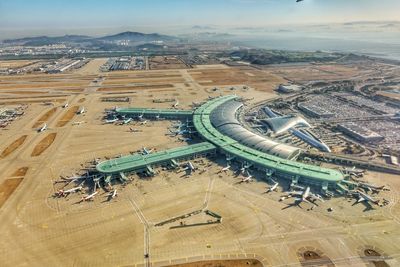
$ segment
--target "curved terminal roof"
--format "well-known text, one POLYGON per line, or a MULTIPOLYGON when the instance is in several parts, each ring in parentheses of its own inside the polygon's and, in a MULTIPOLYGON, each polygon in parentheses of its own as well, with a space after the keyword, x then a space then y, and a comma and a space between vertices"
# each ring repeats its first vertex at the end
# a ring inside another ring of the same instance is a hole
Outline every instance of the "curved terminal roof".
MULTIPOLYGON (((211 122, 211 116, 213 111, 220 106, 225 103, 236 98, 236 96, 230 95, 214 99, 204 104, 194 112, 193 121, 195 128, 202 137, 215 145, 224 153, 241 159, 257 167, 274 171, 287 176, 295 178, 296 177, 314 180, 314 182, 326 182, 330 183, 340 181, 344 178, 342 173, 332 169, 322 168, 318 166, 310 165, 285 159, 270 155, 247 146, 241 144, 237 141, 219 132, 211 122)), ((222 120, 217 120, 216 118, 215 123, 220 128, 223 124, 222 120)), ((228 114, 228 109, 226 109, 225 113, 228 114)))
POLYGON ((219 131, 225 135, 228 136, 242 144, 260 151, 283 158, 292 159, 300 153, 300 149, 268 139, 250 131, 242 126, 240 122, 238 121, 236 116, 237 110, 243 106, 243 103, 231 99, 231 100, 224 102, 213 110, 210 115, 210 119, 213 126, 219 131))
POLYGON ((297 126, 304 127, 311 127, 307 121, 303 118, 299 116, 292 116, 289 115, 285 116, 270 118, 263 120, 274 132, 274 133, 279 134, 287 131, 292 128, 297 126))

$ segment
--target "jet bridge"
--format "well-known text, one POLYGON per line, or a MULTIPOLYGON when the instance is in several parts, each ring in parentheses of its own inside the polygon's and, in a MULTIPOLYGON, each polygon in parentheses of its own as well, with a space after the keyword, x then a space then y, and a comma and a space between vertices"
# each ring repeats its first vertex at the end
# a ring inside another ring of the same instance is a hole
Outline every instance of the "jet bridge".
POLYGON ((208 142, 203 142, 201 143, 185 146, 152 153, 145 155, 139 154, 130 155, 122 157, 101 162, 96 167, 97 171, 106 175, 116 175, 125 180, 124 173, 134 172, 137 173, 153 173, 152 168, 159 166, 166 166, 177 165, 176 161, 214 154, 216 151, 216 146, 208 142))
POLYGON ((193 111, 191 110, 166 109, 161 109, 139 108, 117 108, 115 112, 119 115, 129 117, 136 117, 143 116, 143 118, 147 118, 152 119, 156 118, 175 119, 190 119, 193 115, 193 111))

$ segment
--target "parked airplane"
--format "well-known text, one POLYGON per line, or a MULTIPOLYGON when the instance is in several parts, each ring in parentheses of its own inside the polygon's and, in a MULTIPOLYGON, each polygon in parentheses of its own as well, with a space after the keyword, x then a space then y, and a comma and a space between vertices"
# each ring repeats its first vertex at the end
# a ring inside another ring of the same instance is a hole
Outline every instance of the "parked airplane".
MULTIPOLYGON (((307 187, 305 190, 301 191, 295 191, 289 192, 289 197, 291 196, 295 196, 295 200, 294 205, 300 206, 298 205, 302 202, 306 202, 309 203, 313 205, 316 205, 315 202, 317 200, 324 202, 323 201, 322 197, 316 194, 312 193, 310 187, 307 187)), ((290 204, 288 207, 291 206, 290 204)))
POLYGON ((111 124, 118 121, 118 118, 112 118, 114 119, 109 119, 105 120, 105 123, 110 124, 111 124))
POLYGON ((116 198, 118 194, 117 193, 117 189, 114 189, 113 191, 108 194, 108 199, 110 200, 116 198))
POLYGON ((187 166, 181 171, 188 171, 190 175, 193 171, 194 173, 196 169, 195 167, 191 161, 190 161, 184 165, 187 166))
POLYGON ((270 193, 271 192, 276 191, 279 184, 280 183, 275 183, 275 184, 267 189, 266 193, 270 193))
POLYGON ((252 176, 247 170, 247 176, 242 178, 242 180, 238 183, 244 183, 244 182, 248 183, 253 181, 252 176))
POLYGON ((231 169, 231 167, 228 163, 228 165, 220 170, 219 173, 226 172, 230 169, 231 169))
POLYGON ((381 191, 386 189, 385 186, 378 186, 380 187, 373 185, 371 185, 363 182, 359 182, 361 183, 358 183, 358 186, 362 188, 368 192, 369 191, 370 191, 374 194, 378 194, 381 191))
POLYGON ((38 132, 42 132, 46 130, 47 130, 47 124, 45 123, 42 127, 37 130, 38 132))
POLYGON ((143 155, 147 155, 153 152, 154 149, 151 149, 149 150, 145 147, 142 148, 142 153, 143 155))
POLYGON ((128 119, 123 120, 121 124, 129 124, 132 120, 132 118, 128 118, 128 119))
POLYGON ((62 106, 62 108, 66 108, 70 105, 67 103, 66 103, 62 106))
POLYGON ((138 120, 141 121, 143 120, 144 112, 139 115, 138 116, 138 120))
POLYGON ((83 107, 79 109, 77 113, 78 115, 82 114, 86 112, 85 109, 85 107, 83 107))
POLYGON ((140 125, 146 125, 148 121, 146 120, 142 121, 141 120, 140 125))
POLYGON ((141 132, 143 131, 138 129, 132 128, 130 126, 129 131, 133 133, 139 132, 141 132))
POLYGON ((82 190, 83 187, 81 186, 77 186, 79 187, 70 188, 72 189, 64 190, 62 189, 57 191, 55 194, 57 197, 65 197, 72 193, 74 193, 82 190))
POLYGON ((173 106, 171 107, 176 108, 179 106, 179 101, 177 100, 173 105, 173 106))
POLYGON ((182 142, 187 142, 192 141, 192 138, 185 138, 179 137, 178 139, 182 142))
POLYGON ((353 205, 354 205, 361 202, 370 202, 376 205, 379 205, 379 200, 377 200, 373 198, 367 194, 362 192, 362 191, 357 190, 356 192, 355 190, 355 194, 358 195, 358 199, 357 200, 353 205))
POLYGON ((82 198, 80 202, 87 201, 92 201, 94 198, 98 193, 98 191, 95 191, 95 192, 82 198))
POLYGON ((85 121, 76 121, 78 122, 73 122, 72 125, 79 125, 85 123, 85 121))

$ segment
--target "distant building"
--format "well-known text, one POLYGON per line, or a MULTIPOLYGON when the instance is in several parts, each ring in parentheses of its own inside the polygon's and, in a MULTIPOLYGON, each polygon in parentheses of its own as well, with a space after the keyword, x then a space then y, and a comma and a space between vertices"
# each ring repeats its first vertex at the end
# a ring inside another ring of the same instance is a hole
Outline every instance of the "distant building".
POLYGON ((285 93, 289 93, 301 91, 303 88, 302 86, 291 84, 286 85, 282 84, 281 83, 277 89, 278 92, 285 93))
POLYGON ((365 143, 368 142, 378 142, 384 139, 384 137, 377 133, 367 128, 357 124, 353 122, 348 122, 350 123, 343 123, 338 125, 338 127, 342 132, 351 137, 355 138, 355 139, 365 143))
POLYGON ((299 105, 298 103, 298 108, 308 115, 312 117, 323 118, 329 118, 334 116, 334 113, 333 113, 315 105, 311 105, 306 103, 300 103, 299 105))

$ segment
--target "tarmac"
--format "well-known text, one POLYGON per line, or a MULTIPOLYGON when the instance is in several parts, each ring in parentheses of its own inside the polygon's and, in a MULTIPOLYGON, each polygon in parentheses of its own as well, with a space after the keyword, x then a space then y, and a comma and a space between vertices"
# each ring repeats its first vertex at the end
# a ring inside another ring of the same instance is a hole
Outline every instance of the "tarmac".
MULTIPOLYGON (((67 100, 70 106, 84 106, 87 113, 75 116, 63 127, 56 126, 67 110, 59 107, 47 122, 49 129, 40 134, 31 126, 52 107, 37 103, 31 103, 23 116, 1 131, 0 151, 4 149, 21 135, 27 135, 25 142, 6 157, 0 160, 0 185, 20 167, 29 167, 24 179, 0 208, 0 244, 1 266, 158 266, 214 259, 257 259, 266 266, 305 266, 305 261, 301 256, 304 251, 317 251, 323 259, 314 261, 315 265, 322 265, 331 262, 336 266, 373 266, 372 261, 383 260, 390 266, 400 266, 400 243, 399 176, 369 172, 365 178, 372 183, 389 185, 391 191, 382 192, 378 197, 387 199, 391 202, 388 206, 365 212, 362 204, 352 206, 354 200, 339 198, 329 199, 313 209, 306 203, 298 207, 285 208, 292 200, 278 201, 283 192, 265 193, 268 184, 255 174, 256 181, 249 183, 239 183, 242 178, 231 171, 218 173, 226 164, 224 159, 197 159, 192 162, 200 169, 189 176, 180 172, 157 169, 158 174, 150 180, 132 176, 133 181, 126 185, 116 185, 118 197, 109 201, 102 189, 93 201, 76 204, 87 192, 72 194, 65 198, 52 198, 54 193, 63 186, 55 182, 61 176, 70 176, 81 173, 86 164, 96 158, 105 159, 136 152, 144 146, 161 150, 186 145, 175 137, 165 135, 171 121, 160 121, 150 122, 146 125, 120 125, 102 124, 102 118, 105 109, 120 105, 154 108, 171 108, 171 103, 154 104, 152 99, 178 97, 180 105, 178 109, 189 109, 193 101, 205 101, 209 95, 231 94, 230 86, 242 87, 241 83, 205 86, 189 72, 202 71, 201 67, 191 70, 133 71, 117 73, 126 77, 149 73, 159 75, 180 74, 185 83, 175 83, 172 91, 157 89, 135 90, 109 94, 97 91, 103 85, 89 81, 84 91, 68 93, 67 100), (159 222, 200 209, 207 209, 222 216, 222 223, 170 229, 181 223, 202 223, 210 219, 202 213, 164 226, 154 226, 159 222), (49 133, 57 133, 53 143, 39 156, 30 156, 35 146, 49 133), (129 96, 133 99, 131 104, 102 102, 101 96, 129 96), (364 251, 371 247, 384 258, 365 257, 364 251), (141 132, 130 133, 129 127, 139 128, 141 132), (215 86, 223 88, 215 93, 211 89, 215 86), (73 122, 83 122, 77 126, 73 122), (333 212, 326 211, 331 207, 333 212)), ((248 104, 274 97, 273 91, 259 91, 252 88, 245 91, 238 89, 232 93, 255 98, 248 104)), ((98 73, 96 67, 99 62, 87 65, 89 69, 68 75, 83 75, 104 76, 106 80, 115 73, 98 73)), ((207 66, 207 70, 219 71, 220 66, 207 66)), ((232 68, 223 66, 224 73, 232 68)), ((267 86, 274 87, 278 80, 267 86)))

